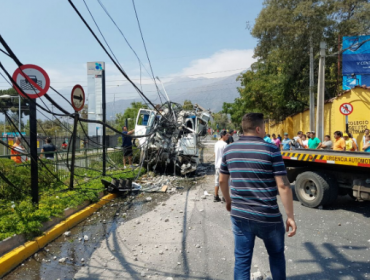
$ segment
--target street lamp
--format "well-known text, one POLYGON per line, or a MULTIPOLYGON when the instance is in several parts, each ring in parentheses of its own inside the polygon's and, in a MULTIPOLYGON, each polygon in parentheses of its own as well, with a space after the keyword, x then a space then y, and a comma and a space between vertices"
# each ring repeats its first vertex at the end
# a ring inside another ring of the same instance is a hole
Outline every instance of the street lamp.
MULTIPOLYGON (((20 94, 18 97, 19 101, 19 120, 18 118, 19 123, 18 124, 18 129, 20 133, 21 131, 21 101, 20 94)), ((17 96, 5 95, 1 95, 0 98, 5 98, 3 99, 10 98, 16 98, 17 96)), ((5 125, 4 127, 4 132, 5 130, 5 125)))

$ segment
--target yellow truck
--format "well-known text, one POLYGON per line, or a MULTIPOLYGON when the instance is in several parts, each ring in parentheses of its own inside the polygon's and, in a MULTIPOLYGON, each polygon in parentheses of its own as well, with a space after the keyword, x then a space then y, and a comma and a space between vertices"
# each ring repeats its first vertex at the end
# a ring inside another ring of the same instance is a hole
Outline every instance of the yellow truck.
POLYGON ((292 183, 295 182, 295 193, 300 202, 305 206, 314 208, 320 206, 330 204, 336 201, 338 195, 349 195, 353 198, 359 201, 370 200, 370 154, 362 152, 346 152, 327 150, 308 150, 299 149, 288 151, 282 151, 282 155, 287 169, 289 181, 292 183))

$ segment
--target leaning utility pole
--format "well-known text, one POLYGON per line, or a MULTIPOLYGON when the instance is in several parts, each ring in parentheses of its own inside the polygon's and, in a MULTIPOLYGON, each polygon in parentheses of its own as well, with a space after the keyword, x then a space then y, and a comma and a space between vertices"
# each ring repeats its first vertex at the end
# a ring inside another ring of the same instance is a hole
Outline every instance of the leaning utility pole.
POLYGON ((310 39, 310 62, 309 81, 309 103, 310 115, 309 113, 310 119, 309 117, 310 121, 309 130, 312 131, 316 129, 314 129, 315 125, 315 106, 314 87, 314 64, 313 53, 313 49, 312 36, 310 39))
POLYGON ((321 41, 320 46, 320 57, 319 64, 318 85, 317 107, 316 128, 316 135, 321 141, 324 137, 324 112, 325 90, 325 63, 326 43, 321 41))

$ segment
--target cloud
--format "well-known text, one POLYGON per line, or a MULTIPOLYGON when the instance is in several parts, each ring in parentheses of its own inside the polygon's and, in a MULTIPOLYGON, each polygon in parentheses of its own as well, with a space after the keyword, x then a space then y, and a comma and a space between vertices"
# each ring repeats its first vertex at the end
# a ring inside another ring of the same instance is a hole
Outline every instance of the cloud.
POLYGON ((207 58, 204 58, 191 61, 190 66, 183 69, 179 75, 190 76, 213 78, 224 77, 232 75, 240 72, 247 69, 256 61, 253 57, 254 52, 250 49, 246 49, 244 50, 222 50, 218 52, 207 58))

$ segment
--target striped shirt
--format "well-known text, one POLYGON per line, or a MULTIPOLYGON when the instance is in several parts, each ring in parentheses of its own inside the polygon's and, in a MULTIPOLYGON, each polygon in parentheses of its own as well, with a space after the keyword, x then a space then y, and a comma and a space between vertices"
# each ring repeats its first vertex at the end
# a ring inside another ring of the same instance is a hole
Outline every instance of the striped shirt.
POLYGON ((275 176, 282 176, 287 174, 283 160, 279 149, 273 144, 266 143, 262 138, 249 136, 241 136, 239 140, 229 145, 225 148, 220 170, 221 173, 230 175, 230 184, 232 204, 231 211, 231 215, 237 217, 256 221, 269 223, 280 222, 282 218, 281 214, 279 210, 276 197, 278 192, 276 183, 275 176))

